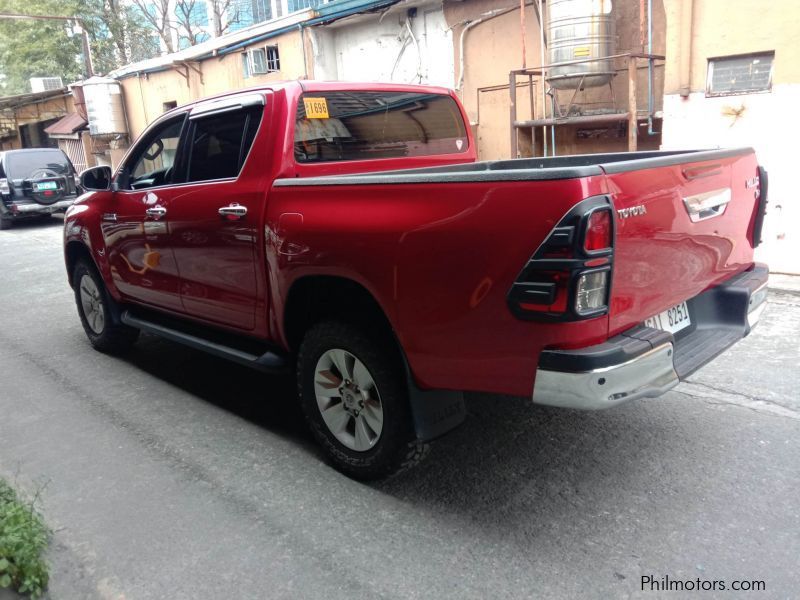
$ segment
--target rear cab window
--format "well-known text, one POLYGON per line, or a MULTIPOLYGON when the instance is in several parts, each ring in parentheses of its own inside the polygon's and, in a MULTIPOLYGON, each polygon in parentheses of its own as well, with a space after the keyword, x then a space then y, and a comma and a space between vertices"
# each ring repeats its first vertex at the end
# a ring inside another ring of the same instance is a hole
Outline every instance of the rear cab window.
POLYGON ((318 163, 459 154, 468 152, 469 141, 461 111, 453 98, 448 95, 420 92, 344 91, 319 91, 302 93, 297 104, 294 138, 294 156, 297 163, 318 163))

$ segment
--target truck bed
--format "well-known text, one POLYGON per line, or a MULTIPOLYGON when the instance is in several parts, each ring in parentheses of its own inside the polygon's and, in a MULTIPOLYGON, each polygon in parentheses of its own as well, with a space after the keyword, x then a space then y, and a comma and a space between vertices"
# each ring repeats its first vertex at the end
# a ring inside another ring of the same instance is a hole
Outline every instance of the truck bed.
MULTIPOLYGON (((302 226, 280 227, 282 243, 310 249, 305 254, 320 257, 338 274, 343 264, 375 296, 394 324, 415 375, 425 387, 520 393, 532 384, 534 365, 542 348, 581 348, 604 342, 752 268, 758 211, 758 166, 751 148, 716 150, 662 151, 488 161, 437 167, 330 176, 285 178, 274 181, 269 203, 270 222, 290 222, 294 213, 303 213, 302 226), (507 309, 509 290, 516 285, 537 286, 548 263, 562 273, 557 298, 572 298, 576 281, 566 276, 575 260, 534 264, 533 256, 552 232, 578 204, 589 198, 605 198, 613 215, 613 250, 607 312, 602 316, 583 320, 558 301, 523 323, 507 309), (692 215, 688 206, 716 193, 724 196, 716 213, 692 215)), ((304 258, 298 256, 289 270, 302 271, 304 258)))
POLYGON ((687 163, 718 160, 754 153, 752 148, 743 147, 731 149, 627 152, 513 159, 488 161, 432 167, 355 174, 314 177, 277 179, 274 186, 349 185, 388 183, 438 183, 484 181, 520 181, 569 179, 679 165, 687 163))

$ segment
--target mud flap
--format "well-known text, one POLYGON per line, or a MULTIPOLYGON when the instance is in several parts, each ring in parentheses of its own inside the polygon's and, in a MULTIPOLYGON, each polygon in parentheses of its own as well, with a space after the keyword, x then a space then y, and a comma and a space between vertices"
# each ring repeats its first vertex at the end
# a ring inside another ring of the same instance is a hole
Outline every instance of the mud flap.
POLYGON ((466 414, 463 392, 447 390, 420 390, 414 382, 413 378, 409 376, 408 381, 409 398, 417 437, 423 441, 428 441, 441 436, 459 426, 465 420, 466 414))

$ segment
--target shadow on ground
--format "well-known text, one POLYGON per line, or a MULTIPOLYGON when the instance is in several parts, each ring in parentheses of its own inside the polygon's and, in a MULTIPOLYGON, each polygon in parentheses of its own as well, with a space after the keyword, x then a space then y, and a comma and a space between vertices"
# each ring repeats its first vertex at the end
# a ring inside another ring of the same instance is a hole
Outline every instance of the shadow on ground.
MULTIPOLYGON (((715 441, 713 435, 703 443, 696 438, 696 427, 687 428, 689 417, 678 411, 662 411, 657 403, 643 403, 608 411, 594 413, 534 407, 528 398, 467 394, 467 421, 459 428, 432 444, 430 456, 418 467, 387 480, 370 484, 366 487, 419 506, 461 515, 501 530, 514 528, 520 521, 549 520, 544 516, 585 511, 584 504, 603 504, 618 497, 623 502, 626 487, 644 494, 659 491, 665 499, 676 491, 668 484, 675 477, 686 479, 685 473, 668 471, 684 464, 683 456, 692 456, 692 469, 703 470, 712 459, 702 444, 715 441)), ((238 365, 144 334, 133 352, 125 360, 153 376, 308 449, 318 460, 324 460, 306 427, 297 402, 293 378, 268 376, 238 365)))

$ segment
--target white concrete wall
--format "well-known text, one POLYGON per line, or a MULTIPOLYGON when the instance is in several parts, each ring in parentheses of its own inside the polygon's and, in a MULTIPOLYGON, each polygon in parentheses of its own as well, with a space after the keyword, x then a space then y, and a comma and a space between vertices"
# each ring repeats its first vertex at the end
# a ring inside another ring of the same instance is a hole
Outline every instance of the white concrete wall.
POLYGON ((374 81, 408 83, 421 83, 454 87, 454 74, 452 36, 445 22, 441 5, 418 6, 416 17, 408 18, 405 4, 402 11, 391 12, 381 17, 377 15, 359 18, 357 22, 349 23, 345 20, 333 27, 315 29, 312 45, 314 56, 314 75, 316 79, 332 79, 356 81, 374 81), (408 19, 417 44, 410 36, 404 24, 408 19))
POLYGON ((800 103, 800 84, 778 84, 768 93, 706 98, 703 92, 692 93, 685 99, 678 95, 665 95, 662 149, 673 149, 752 146, 756 150, 759 162, 769 171, 769 205, 764 227, 763 244, 757 249, 756 258, 769 264, 773 272, 800 273, 800 193, 796 184, 800 163, 797 156, 800 128, 794 115, 800 103))

